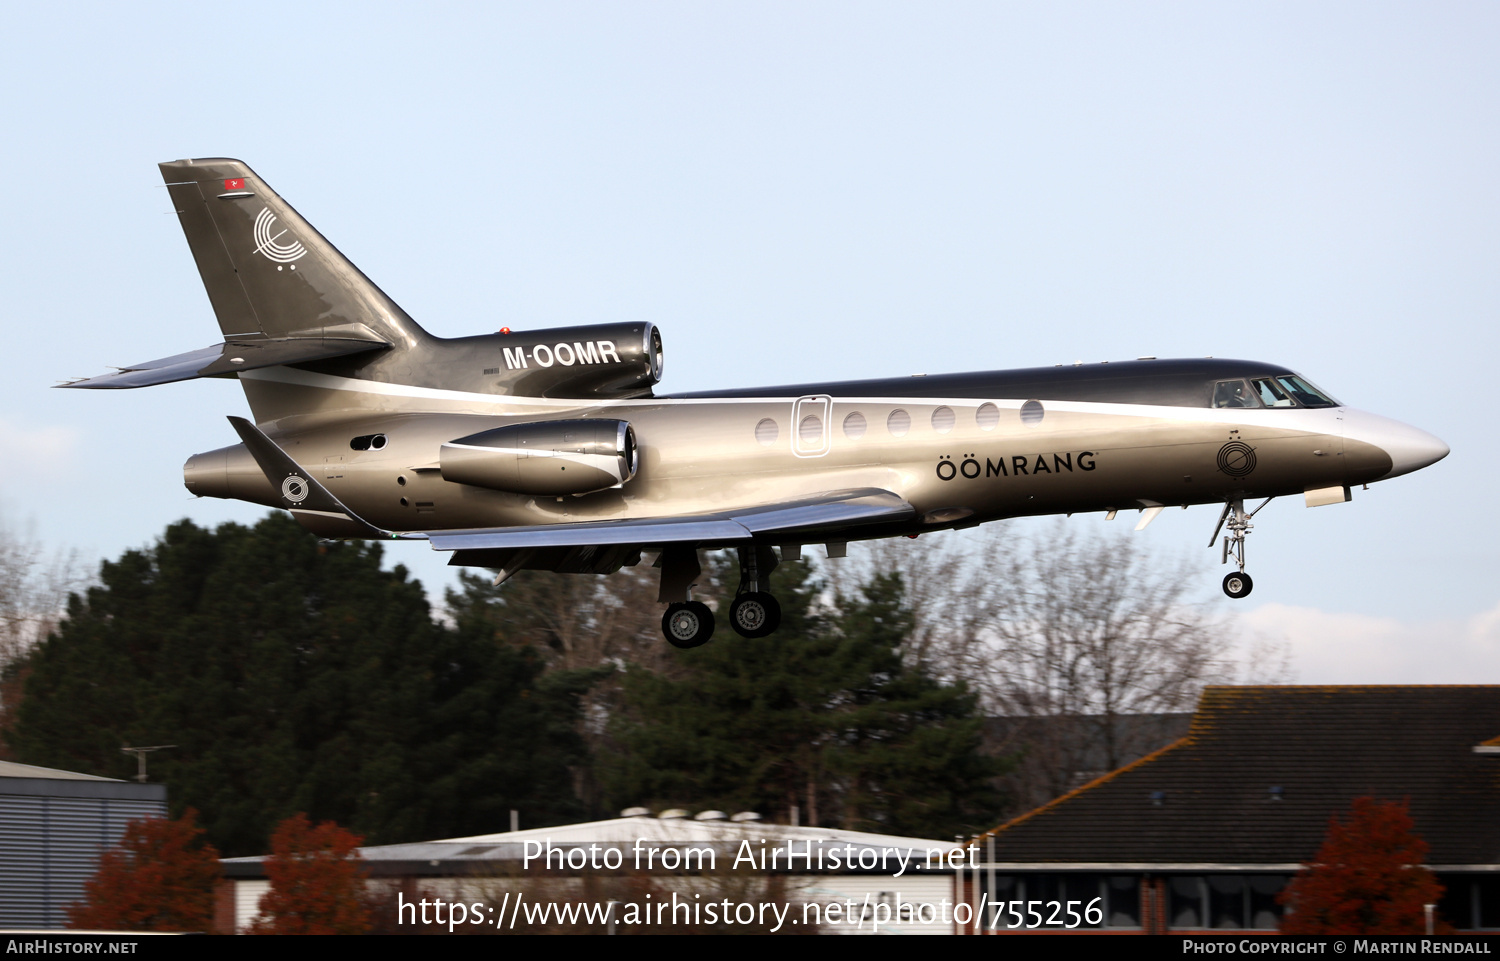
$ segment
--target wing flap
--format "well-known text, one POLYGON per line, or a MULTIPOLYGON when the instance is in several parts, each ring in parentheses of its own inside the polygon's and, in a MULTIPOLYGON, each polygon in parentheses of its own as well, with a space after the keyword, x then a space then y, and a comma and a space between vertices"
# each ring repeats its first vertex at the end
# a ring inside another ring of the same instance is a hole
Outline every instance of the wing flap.
POLYGON ((913 518, 916 512, 904 499, 889 491, 878 489, 857 490, 832 492, 815 499, 781 505, 772 505, 734 513, 734 520, 752 533, 758 535, 838 528, 867 523, 896 522, 913 518))

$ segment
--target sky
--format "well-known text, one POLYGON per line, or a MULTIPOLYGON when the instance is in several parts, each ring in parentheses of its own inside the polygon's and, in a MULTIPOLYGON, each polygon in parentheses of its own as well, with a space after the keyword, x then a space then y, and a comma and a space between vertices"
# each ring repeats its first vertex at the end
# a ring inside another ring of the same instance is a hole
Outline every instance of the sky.
MULTIPOLYGON (((0 517, 96 561, 151 544, 173 520, 254 522, 263 507, 189 496, 180 483, 186 457, 236 441, 224 417, 248 412, 237 385, 217 379, 118 392, 49 390, 55 382, 216 343, 219 330, 154 164, 183 157, 241 157, 428 330, 440 336, 648 319, 665 335, 665 392, 1178 355, 1236 357, 1287 364, 1346 404, 1416 425, 1446 440, 1453 454, 1428 470, 1356 491, 1352 503, 1311 509, 1280 499, 1258 514, 1247 552, 1256 592, 1221 609, 1233 631, 1289 644, 1295 678, 1306 683, 1500 683, 1500 557, 1482 541, 1498 460, 1488 432, 1500 291, 1500 6, 1478 3, 1033 4, 691 3, 270 4, 214 9, 199 4, 25 5, 10 10, 0 41, 0 171, 11 186, 0 250, 7 342, 0 356, 0 517)), ((1139 537, 1164 556, 1199 555, 1206 598, 1224 573, 1208 544, 1216 509, 1167 512, 1139 537)), ((435 594, 452 576, 424 545, 388 546, 435 594)))

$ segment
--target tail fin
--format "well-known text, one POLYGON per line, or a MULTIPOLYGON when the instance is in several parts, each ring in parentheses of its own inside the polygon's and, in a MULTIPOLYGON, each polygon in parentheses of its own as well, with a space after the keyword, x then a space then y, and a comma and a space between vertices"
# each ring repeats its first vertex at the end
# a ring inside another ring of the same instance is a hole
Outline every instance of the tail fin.
POLYGON ((262 338, 343 337, 384 340, 398 347, 412 347, 430 338, 416 323, 241 161, 221 158, 164 162, 160 167, 226 341, 262 338))

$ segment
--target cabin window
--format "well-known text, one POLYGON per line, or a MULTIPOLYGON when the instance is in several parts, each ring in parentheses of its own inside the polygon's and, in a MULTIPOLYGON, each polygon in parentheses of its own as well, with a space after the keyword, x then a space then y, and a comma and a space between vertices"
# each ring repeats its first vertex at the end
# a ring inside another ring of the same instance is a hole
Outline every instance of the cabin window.
POLYGON ((888 430, 892 436, 903 437, 909 432, 911 425, 911 418, 908 412, 902 409, 895 409, 889 414, 887 422, 888 430))
POLYGON ((1045 414, 1043 406, 1039 401, 1033 399, 1025 402, 1020 409, 1020 420, 1027 426, 1035 426, 1041 423, 1045 414))
POLYGON ((933 410, 931 421, 933 429, 940 434, 948 434, 956 424, 956 416, 951 407, 943 406, 933 410))
POLYGON ((863 437, 867 430, 867 421, 862 413, 856 411, 848 414, 843 420, 843 432, 848 439, 855 440, 863 437))
POLYGON ((755 427, 755 439, 763 446, 771 446, 776 443, 779 433, 778 425, 772 418, 762 418, 755 427))
POLYGON ((981 430, 991 431, 998 425, 1000 417, 999 409, 994 403, 986 402, 979 407, 976 412, 976 424, 981 430))

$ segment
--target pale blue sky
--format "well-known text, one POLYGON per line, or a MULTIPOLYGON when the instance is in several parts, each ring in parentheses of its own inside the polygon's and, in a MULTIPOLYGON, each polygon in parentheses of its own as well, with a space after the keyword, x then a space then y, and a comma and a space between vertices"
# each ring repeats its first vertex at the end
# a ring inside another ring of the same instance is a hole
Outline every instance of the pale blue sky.
MULTIPOLYGON (((1278 502, 1261 513, 1248 550, 1257 590, 1233 615, 1317 643, 1330 617, 1394 623, 1438 681, 1500 681, 1499 559, 1484 538, 1498 462, 1489 430, 1500 302, 1500 8, 1490 4, 518 4, 355 5, 262 3, 247 7, 162 4, 11 8, 0 41, 0 164, 11 187, 0 252, 9 334, 0 361, 0 508, 54 542, 106 558, 150 541, 175 518, 254 520, 261 509, 186 495, 179 468, 188 455, 235 440, 223 416, 247 411, 236 384, 214 380, 112 393, 47 390, 54 381, 214 343, 218 330, 154 165, 168 158, 225 155, 244 159, 422 324, 439 335, 646 318, 665 332, 668 391, 1156 356, 1238 356, 1289 364, 1345 402, 1429 429, 1454 448, 1446 462, 1323 509, 1278 502), (1480 637, 1461 650, 1442 646, 1466 629, 1480 637)), ((1206 544, 1214 510, 1170 511, 1141 536, 1166 553, 1200 551, 1210 591, 1222 574, 1206 544)), ((406 544, 398 556, 429 582, 443 574, 424 547, 406 544)), ((1349 680, 1407 681, 1411 666, 1351 666, 1349 680)))

